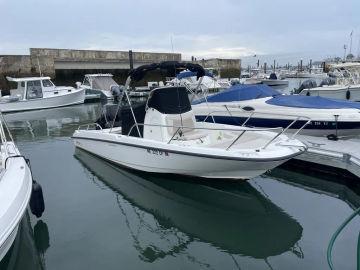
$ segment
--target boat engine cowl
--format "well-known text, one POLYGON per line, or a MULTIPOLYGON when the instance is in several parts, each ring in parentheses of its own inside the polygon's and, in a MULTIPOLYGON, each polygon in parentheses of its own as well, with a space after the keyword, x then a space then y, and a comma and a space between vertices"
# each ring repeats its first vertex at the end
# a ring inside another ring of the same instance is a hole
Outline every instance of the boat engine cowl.
POLYGON ((305 89, 309 89, 317 87, 317 84, 315 80, 313 79, 308 79, 301 83, 300 87, 296 90, 295 91, 296 94, 300 93, 301 91, 305 89))

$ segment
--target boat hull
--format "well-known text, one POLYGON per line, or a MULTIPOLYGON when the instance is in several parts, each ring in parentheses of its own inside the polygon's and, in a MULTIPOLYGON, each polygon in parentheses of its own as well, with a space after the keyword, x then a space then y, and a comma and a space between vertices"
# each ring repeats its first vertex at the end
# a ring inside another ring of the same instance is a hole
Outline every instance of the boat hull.
POLYGON ((73 136, 75 146, 113 163, 129 168, 141 171, 157 173, 167 173, 184 175, 207 178, 242 179, 248 179, 263 174, 268 170, 278 166, 289 159, 291 157, 285 157, 281 159, 257 160, 243 160, 220 157, 221 156, 207 156, 194 153, 192 154, 170 150, 165 150, 154 147, 149 147, 138 145, 137 146, 126 143, 98 140, 91 138, 79 137, 73 136))
POLYGON ((289 83, 289 81, 285 80, 277 80, 265 79, 267 80, 262 80, 262 84, 265 84, 269 86, 287 86, 289 83))
MULTIPOLYGON (((343 136, 350 136, 360 134, 360 122, 344 122, 326 121, 323 120, 319 121, 312 121, 299 132, 303 135, 318 136, 326 136, 332 134, 336 134, 343 136)), ((245 123, 248 126, 252 126, 256 127, 269 128, 281 127, 285 128, 292 123, 293 119, 281 119, 267 118, 253 117, 245 123)), ((208 117, 205 115, 196 115, 196 121, 202 121, 213 122, 213 118, 217 124, 218 123, 230 125, 241 126, 248 118, 248 116, 240 116, 214 115, 212 119, 212 117, 208 117)), ((306 122, 305 120, 299 120, 291 126, 288 130, 289 133, 293 133, 303 126, 306 122)))
POLYGON ((12 245, 17 233, 19 224, 21 221, 27 208, 30 198, 32 187, 32 179, 30 171, 25 161, 22 157, 17 157, 8 159, 6 168, 0 180, 0 199, 1 203, 0 208, 0 261, 4 257, 12 245))
POLYGON ((64 94, 57 96, 36 99, 16 101, 17 102, 8 102, 0 103, 0 108, 1 112, 5 113, 10 112, 25 111, 43 109, 61 107, 84 103, 85 97, 85 89, 77 89, 70 93, 64 94))
POLYGON ((346 100, 358 102, 360 101, 360 85, 354 86, 356 85, 352 86, 326 86, 309 89, 305 89, 300 92, 300 95, 315 96, 319 96, 327 98, 336 99, 346 100))

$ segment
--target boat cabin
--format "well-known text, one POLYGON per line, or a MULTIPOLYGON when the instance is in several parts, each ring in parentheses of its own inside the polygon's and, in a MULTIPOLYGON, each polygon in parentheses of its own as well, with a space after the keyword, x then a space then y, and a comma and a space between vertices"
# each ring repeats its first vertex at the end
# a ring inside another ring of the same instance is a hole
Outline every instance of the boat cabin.
POLYGON ((61 92, 71 92, 73 88, 69 87, 56 87, 49 77, 37 77, 17 78, 7 77, 8 81, 17 83, 17 88, 10 90, 10 98, 20 100, 29 100, 33 99, 44 98, 60 94, 64 94, 61 92))
POLYGON ((112 74, 86 74, 82 83, 82 86, 84 86, 87 88, 97 90, 110 90, 112 86, 118 86, 118 84, 114 81, 113 76, 112 74))

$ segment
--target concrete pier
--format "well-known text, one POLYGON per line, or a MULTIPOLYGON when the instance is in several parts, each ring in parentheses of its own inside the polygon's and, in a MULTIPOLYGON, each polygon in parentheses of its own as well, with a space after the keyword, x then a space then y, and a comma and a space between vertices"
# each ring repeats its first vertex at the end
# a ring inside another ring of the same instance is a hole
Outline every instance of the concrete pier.
MULTIPOLYGON (((43 75, 47 75, 53 77, 56 70, 79 69, 83 70, 90 69, 130 69, 130 60, 129 51, 108 51, 86 50, 58 49, 30 48, 30 55, 6 55, 0 56, 0 74, 15 74, 21 76, 23 76, 39 74, 39 66, 43 75)), ((155 62, 166 61, 181 61, 181 54, 173 53, 136 52, 132 52, 132 56, 134 67, 155 62)))
MULTIPOLYGON (((107 72, 120 74, 120 77, 126 77, 127 70, 137 67, 141 65, 164 61, 182 61, 182 57, 180 53, 139 52, 133 51, 111 51, 89 50, 59 49, 39 48, 30 48, 29 55, 0 55, 0 89, 7 90, 10 86, 6 79, 6 76, 20 77, 33 76, 39 76, 41 70, 42 75, 51 76, 56 82, 58 78, 62 82, 65 77, 71 79, 81 80, 84 74, 96 72, 107 72)), ((223 78, 238 77, 240 72, 240 59, 223 59, 215 58, 205 60, 205 59, 193 61, 202 65, 206 68, 212 68, 218 71, 223 78)))

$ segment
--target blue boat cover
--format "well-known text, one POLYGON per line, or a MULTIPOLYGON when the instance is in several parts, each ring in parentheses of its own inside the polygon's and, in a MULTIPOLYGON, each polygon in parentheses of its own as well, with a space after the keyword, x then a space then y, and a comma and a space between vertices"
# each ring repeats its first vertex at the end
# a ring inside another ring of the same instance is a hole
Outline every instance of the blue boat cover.
POLYGON ((294 107, 303 108, 326 109, 334 109, 353 108, 360 109, 360 103, 349 101, 340 100, 334 99, 330 99, 317 96, 313 96, 291 95, 280 95, 266 101, 267 105, 268 104, 279 106, 294 107))
MULTIPOLYGON (((226 90, 208 97, 207 99, 209 103, 214 102, 227 102, 242 101, 267 97, 273 97, 265 102, 268 104, 279 106, 303 108, 328 109, 334 109, 353 108, 360 109, 360 103, 356 102, 325 98, 317 96, 288 95, 282 95, 281 93, 266 85, 258 84, 254 85, 235 85, 226 90)), ((204 98, 192 102, 193 104, 197 104, 205 102, 204 98)))
MULTIPOLYGON (((181 79, 189 77, 197 76, 196 72, 188 71, 184 71, 177 74, 176 78, 179 79, 181 79)), ((213 76, 209 71, 205 70, 205 76, 212 77, 213 77, 213 76)))
MULTIPOLYGON (((266 85, 259 84, 253 85, 244 85, 238 84, 232 86, 226 90, 213 95, 207 98, 208 102, 226 102, 241 101, 261 98, 274 96, 281 95, 281 93, 266 85)), ((204 98, 192 102, 193 104, 197 104, 205 102, 204 98)))

